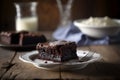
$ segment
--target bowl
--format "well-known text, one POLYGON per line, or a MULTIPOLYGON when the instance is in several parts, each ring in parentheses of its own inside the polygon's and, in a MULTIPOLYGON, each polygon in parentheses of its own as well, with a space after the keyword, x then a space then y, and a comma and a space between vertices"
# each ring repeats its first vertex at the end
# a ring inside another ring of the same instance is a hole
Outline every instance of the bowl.
POLYGON ((97 21, 96 23, 95 20, 93 24, 88 24, 90 23, 86 24, 82 21, 89 20, 87 19, 79 19, 77 20, 76 20, 73 22, 75 26, 79 28, 82 33, 90 37, 97 38, 102 38, 108 36, 112 36, 117 35, 120 31, 120 20, 118 19, 113 19, 111 20, 117 23, 117 25, 112 25, 110 22, 110 25, 104 25, 102 24, 103 22, 100 24, 96 25, 97 21))

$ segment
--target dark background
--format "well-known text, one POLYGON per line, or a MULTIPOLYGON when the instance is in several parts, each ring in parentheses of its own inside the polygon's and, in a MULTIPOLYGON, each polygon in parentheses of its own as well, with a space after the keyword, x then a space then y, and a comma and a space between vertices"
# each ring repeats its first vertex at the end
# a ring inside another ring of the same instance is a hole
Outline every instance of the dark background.
MULTIPOLYGON (((58 24, 59 24, 59 14, 57 5, 56 0, 0 0, 0 31, 3 30, 15 30, 15 18, 16 12, 14 4, 14 2, 23 2, 36 1, 38 2, 37 11, 39 19, 39 31, 51 30, 52 31, 56 29, 58 24)), ((108 16, 108 17, 120 19, 120 0, 74 0, 72 8, 72 10, 71 14, 72 20, 78 19, 87 18, 91 16, 96 17, 101 17, 108 16)), ((62 0, 64 4, 67 0, 62 0)))

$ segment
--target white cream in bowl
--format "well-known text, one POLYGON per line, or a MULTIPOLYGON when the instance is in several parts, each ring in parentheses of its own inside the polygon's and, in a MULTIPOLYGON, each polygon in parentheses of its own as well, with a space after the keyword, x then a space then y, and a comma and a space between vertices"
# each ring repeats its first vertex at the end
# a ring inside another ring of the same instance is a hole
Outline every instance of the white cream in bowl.
POLYGON ((120 25, 118 22, 108 17, 102 17, 104 18, 100 17, 91 17, 85 20, 81 21, 81 24, 92 26, 96 27, 95 26, 97 27, 98 26, 104 27, 109 26, 116 26, 120 25))
POLYGON ((82 33, 88 36, 96 38, 101 38, 107 36, 113 36, 119 33, 120 31, 120 20, 118 19, 112 19, 108 17, 91 17, 87 19, 82 19, 76 20, 74 21, 74 25, 79 28, 82 33))

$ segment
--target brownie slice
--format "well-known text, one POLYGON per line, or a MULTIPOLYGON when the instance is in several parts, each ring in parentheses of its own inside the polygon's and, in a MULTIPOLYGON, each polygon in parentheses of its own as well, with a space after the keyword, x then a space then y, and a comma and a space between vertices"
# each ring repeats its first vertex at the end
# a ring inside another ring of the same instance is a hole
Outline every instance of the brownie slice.
POLYGON ((63 41, 56 41, 54 42, 40 43, 37 44, 36 49, 38 50, 39 54, 38 54, 40 59, 49 60, 57 62, 64 62, 69 60, 76 59, 78 58, 76 52, 76 50, 77 46, 75 42, 63 41))
POLYGON ((9 44, 18 44, 19 40, 19 33, 13 32, 1 32, 0 35, 0 40, 2 43, 9 44))
POLYGON ((19 45, 30 45, 28 44, 33 45, 38 45, 36 44, 40 42, 41 43, 48 41, 47 40, 46 38, 43 34, 39 34, 30 33, 26 34, 21 34, 20 37, 19 45))

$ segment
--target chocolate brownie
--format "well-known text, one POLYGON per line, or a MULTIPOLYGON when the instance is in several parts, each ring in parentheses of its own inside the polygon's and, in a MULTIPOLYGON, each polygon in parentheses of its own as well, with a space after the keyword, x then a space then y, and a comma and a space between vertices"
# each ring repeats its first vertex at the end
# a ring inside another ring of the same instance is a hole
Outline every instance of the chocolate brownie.
POLYGON ((39 54, 38 54, 40 59, 49 60, 57 62, 64 62, 69 60, 76 59, 78 58, 76 52, 76 50, 77 46, 75 42, 63 41, 56 41, 54 42, 40 43, 37 44, 36 49, 38 50, 39 54))

